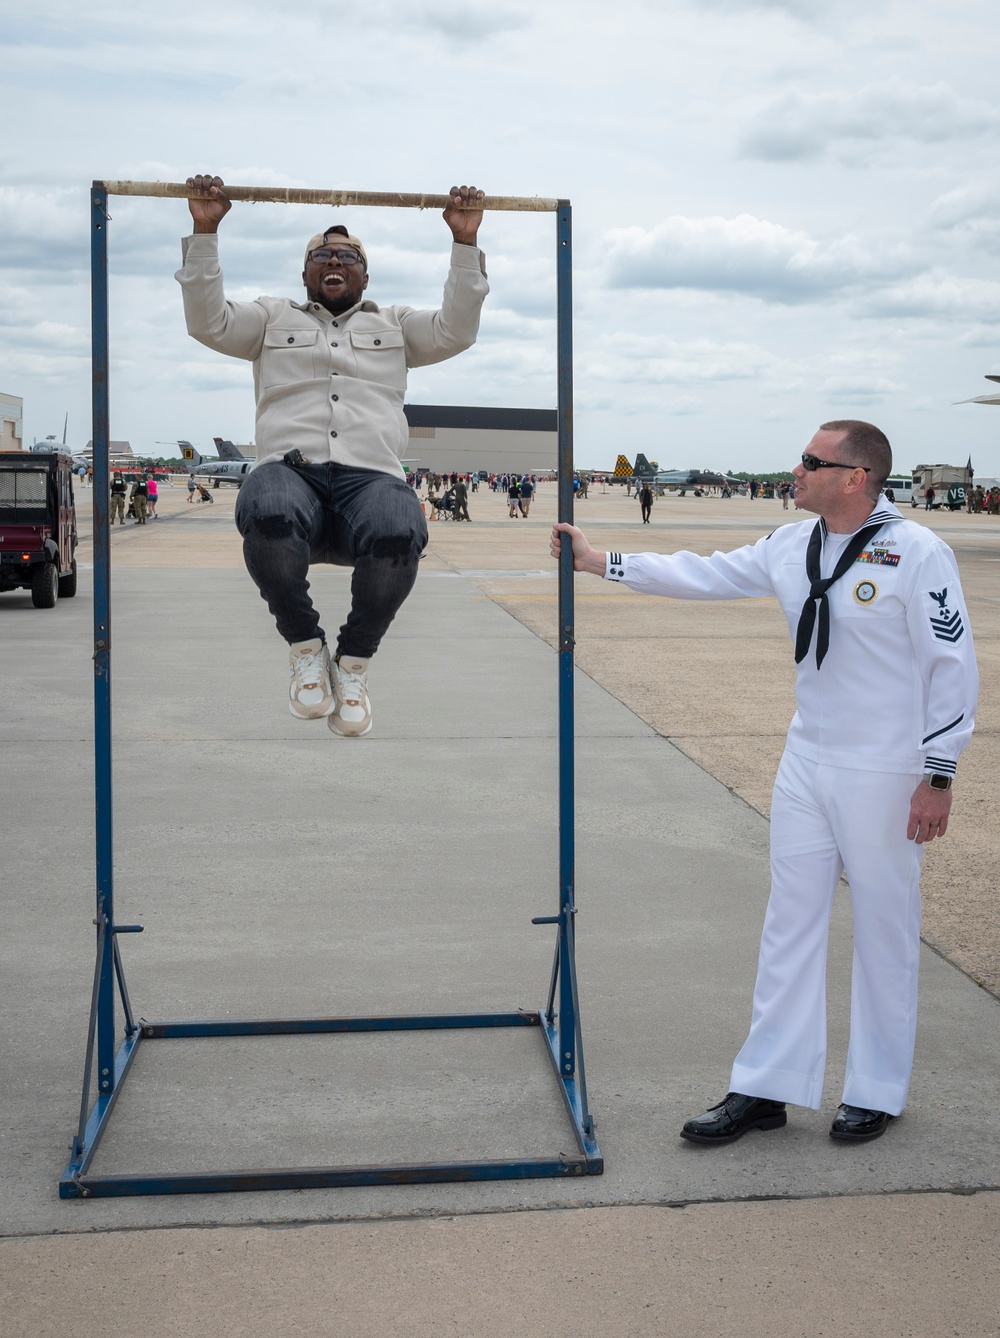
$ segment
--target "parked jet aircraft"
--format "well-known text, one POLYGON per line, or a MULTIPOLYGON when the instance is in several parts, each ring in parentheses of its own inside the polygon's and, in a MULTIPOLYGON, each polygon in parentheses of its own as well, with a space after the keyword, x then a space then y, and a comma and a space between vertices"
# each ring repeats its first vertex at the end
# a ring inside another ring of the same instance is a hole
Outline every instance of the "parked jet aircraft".
POLYGON ((655 484, 660 488, 685 490, 712 487, 721 487, 728 483, 731 486, 739 486, 739 481, 723 474, 712 471, 695 469, 675 470, 660 470, 656 464, 648 461, 644 455, 638 454, 636 458, 635 477, 655 484))
POLYGON ((202 457, 190 442, 183 440, 177 441, 191 476, 211 479, 214 487, 218 487, 222 481, 235 483, 238 487, 253 465, 253 461, 245 457, 231 441, 213 437, 218 453, 217 457, 202 457))
MULTIPOLYGON (((997 405, 1000 404, 1000 393, 993 393, 988 395, 968 399, 955 403, 976 403, 997 405)), ((1000 375, 987 374, 985 378, 995 382, 1000 382, 1000 375)))

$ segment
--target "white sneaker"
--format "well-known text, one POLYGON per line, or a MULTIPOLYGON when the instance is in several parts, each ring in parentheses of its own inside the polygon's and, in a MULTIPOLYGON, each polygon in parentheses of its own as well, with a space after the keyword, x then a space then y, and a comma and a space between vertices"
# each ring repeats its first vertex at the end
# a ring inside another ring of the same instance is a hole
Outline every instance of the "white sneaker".
POLYGON ((369 658, 342 656, 331 661, 330 667, 335 699, 335 710, 327 717, 330 730, 345 737, 359 737, 368 733, 372 727, 371 705, 367 691, 367 675, 369 658))
POLYGON ((290 668, 289 709, 292 715, 300 719, 315 719, 330 715, 335 706, 330 677, 330 656, 326 644, 319 637, 305 642, 292 644, 289 653, 290 668))

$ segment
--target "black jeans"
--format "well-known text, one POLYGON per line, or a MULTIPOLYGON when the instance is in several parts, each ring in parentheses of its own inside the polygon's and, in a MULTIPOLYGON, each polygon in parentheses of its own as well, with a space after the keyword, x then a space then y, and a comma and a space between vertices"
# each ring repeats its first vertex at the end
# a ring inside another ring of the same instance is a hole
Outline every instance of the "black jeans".
POLYGON ((414 584, 419 557, 427 541, 427 527, 419 502, 404 480, 381 472, 335 464, 271 462, 253 470, 241 486, 235 512, 236 524, 242 536, 246 566, 275 620, 279 632, 289 644, 326 637, 309 594, 308 567, 315 562, 353 567, 351 610, 338 635, 337 653, 370 658, 414 584))

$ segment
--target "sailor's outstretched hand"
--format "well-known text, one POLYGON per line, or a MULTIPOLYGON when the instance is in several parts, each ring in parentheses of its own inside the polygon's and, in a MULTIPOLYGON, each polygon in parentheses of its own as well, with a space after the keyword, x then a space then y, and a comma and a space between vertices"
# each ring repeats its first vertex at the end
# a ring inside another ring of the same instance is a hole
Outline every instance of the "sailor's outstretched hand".
POLYGON ((202 174, 188 177, 185 182, 192 192, 187 201, 194 223, 194 232, 213 234, 217 232, 218 226, 222 219, 231 209, 232 205, 224 190, 224 182, 220 177, 209 174, 202 174))
POLYGON ((473 186, 453 186, 450 191, 452 203, 444 210, 442 215, 452 232, 456 242, 472 245, 476 245, 478 230, 483 218, 483 211, 479 209, 471 209, 462 206, 481 201, 484 197, 484 192, 473 186))
POLYGON ((570 537, 572 544, 574 570, 604 576, 606 569, 606 555, 592 548, 582 530, 577 527, 564 522, 557 522, 553 527, 550 537, 550 554, 556 559, 560 558, 562 546, 561 534, 566 534, 570 537))

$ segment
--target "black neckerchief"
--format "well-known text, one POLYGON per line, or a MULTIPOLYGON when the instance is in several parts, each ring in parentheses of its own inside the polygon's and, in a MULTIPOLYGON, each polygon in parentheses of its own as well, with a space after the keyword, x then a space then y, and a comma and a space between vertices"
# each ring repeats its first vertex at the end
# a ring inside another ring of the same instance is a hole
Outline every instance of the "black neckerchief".
POLYGON ((855 562, 868 543, 880 529, 884 521, 868 525, 853 535, 840 557, 831 576, 827 578, 821 577, 821 556, 825 523, 821 519, 816 524, 810 536, 806 556, 806 573, 811 583, 809 594, 803 606, 796 631, 795 660, 797 665, 806 657, 811 643, 816 616, 816 602, 819 601, 819 621, 816 645, 817 670, 821 667, 829 646, 830 626, 830 615, 827 591, 855 562))

